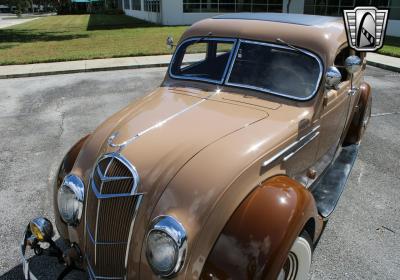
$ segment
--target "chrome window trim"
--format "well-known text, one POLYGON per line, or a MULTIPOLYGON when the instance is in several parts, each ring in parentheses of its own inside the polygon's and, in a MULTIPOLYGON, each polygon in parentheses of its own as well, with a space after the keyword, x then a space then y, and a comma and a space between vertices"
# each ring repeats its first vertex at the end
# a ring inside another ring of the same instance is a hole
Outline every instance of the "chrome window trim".
POLYGON ((324 67, 322 61, 318 56, 311 52, 302 48, 300 48, 304 53, 315 59, 318 63, 320 70, 319 76, 313 91, 309 96, 305 98, 301 98, 277 92, 272 91, 267 89, 254 86, 238 84, 236 83, 230 83, 229 80, 231 76, 233 68, 235 64, 239 49, 241 44, 244 43, 259 45, 289 50, 296 52, 292 48, 278 44, 248 40, 239 39, 234 57, 234 58, 230 63, 229 71, 226 80, 225 85, 230 86, 249 89, 263 92, 278 96, 283 97, 294 100, 302 101, 306 101, 312 99, 317 93, 322 79, 324 67))
POLYGON ((175 242, 178 250, 178 254, 176 263, 174 268, 169 273, 165 274, 161 274, 158 276, 165 277, 170 277, 174 275, 179 272, 182 268, 184 264, 187 252, 187 236, 186 231, 183 225, 177 220, 174 217, 166 215, 160 215, 153 219, 149 230, 146 236, 146 257, 150 267, 153 269, 148 259, 147 245, 149 236, 153 231, 160 231, 165 233, 172 238, 175 242))
POLYGON ((201 81, 216 84, 222 85, 224 82, 229 68, 232 62, 235 52, 238 41, 238 40, 233 38, 205 37, 206 38, 200 37, 193 37, 187 39, 180 43, 175 52, 172 58, 168 71, 170 77, 175 79, 182 80, 201 81), (221 80, 215 80, 202 78, 190 77, 185 77, 178 75, 174 75, 172 72, 172 68, 174 67, 176 60, 177 55, 183 46, 187 43, 191 42, 192 41, 200 41, 198 42, 214 41, 229 42, 233 43, 232 49, 223 74, 221 80))

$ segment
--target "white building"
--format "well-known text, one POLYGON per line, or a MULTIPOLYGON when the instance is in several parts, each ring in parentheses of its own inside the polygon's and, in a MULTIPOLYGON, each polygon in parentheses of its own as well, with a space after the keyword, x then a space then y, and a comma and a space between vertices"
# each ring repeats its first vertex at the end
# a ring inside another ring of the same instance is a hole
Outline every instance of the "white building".
POLYGON ((325 0, 122 0, 123 10, 127 15, 164 25, 189 25, 199 20, 220 14, 236 12, 281 12, 300 13, 321 15, 342 16, 342 9, 350 9, 356 6, 365 5, 372 5, 381 8, 390 8, 388 28, 387 29, 387 35, 396 36, 400 36, 400 0, 339 0, 335 1, 325 0))

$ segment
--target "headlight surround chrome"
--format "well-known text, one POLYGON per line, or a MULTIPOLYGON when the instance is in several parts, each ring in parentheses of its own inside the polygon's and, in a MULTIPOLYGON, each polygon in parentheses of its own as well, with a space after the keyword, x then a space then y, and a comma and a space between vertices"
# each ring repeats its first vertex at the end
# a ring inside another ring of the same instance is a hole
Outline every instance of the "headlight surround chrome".
POLYGON ((29 223, 29 227, 31 232, 36 238, 39 242, 47 241, 51 240, 54 235, 53 225, 51 223, 48 219, 41 217, 39 217, 34 219, 29 223))
POLYGON ((60 215, 64 222, 70 225, 75 226, 80 222, 82 214, 83 209, 84 193, 84 184, 81 178, 72 174, 68 174, 64 179, 58 191, 57 201, 58 203, 58 208, 60 215))
POLYGON ((174 218, 170 216, 159 216, 153 220, 149 231, 147 235, 146 244, 146 255, 148 262, 154 273, 162 277, 169 277, 179 272, 183 265, 185 260, 187 248, 187 236, 183 225, 174 218))

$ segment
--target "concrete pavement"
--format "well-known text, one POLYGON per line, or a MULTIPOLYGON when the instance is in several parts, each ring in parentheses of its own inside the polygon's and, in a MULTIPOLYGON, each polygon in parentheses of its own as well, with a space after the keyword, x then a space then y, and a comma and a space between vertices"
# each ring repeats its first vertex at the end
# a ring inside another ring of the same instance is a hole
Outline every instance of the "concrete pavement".
POLYGON ((387 70, 391 71, 400 72, 400 58, 382 55, 377 53, 369 53, 368 52, 367 57, 368 64, 377 67, 387 70))
POLYGON ((37 17, 22 18, 18 18, 18 17, 12 14, 0 14, 0 29, 9 27, 15 25, 31 21, 37 19, 37 17))
MULTIPOLYGON (((0 280, 14 280, 22 278, 18 247, 23 229, 29 219, 43 214, 53 220, 52 200, 52 182, 61 159, 75 141, 95 128, 108 116, 157 87, 163 79, 166 68, 143 69, 88 73, 0 80, 0 129, 1 133, 0 150, 0 280)), ((359 155, 342 197, 315 251, 310 279, 315 280, 351 280, 365 279, 400 280, 400 162, 398 158, 400 149, 400 111, 399 74, 368 66, 365 79, 373 86, 373 114, 361 146, 359 155)), ((34 257, 35 271, 39 272, 40 279, 56 279, 55 272, 58 267, 55 260, 49 262, 45 257, 34 257)))
POLYGON ((0 78, 7 78, 26 77, 73 73, 113 70, 132 69, 142 68, 165 67, 169 65, 171 59, 171 55, 162 55, 160 56, 152 56, 134 57, 118 58, 102 59, 84 60, 50 63, 43 63, 20 65, 0 66, 0 78))

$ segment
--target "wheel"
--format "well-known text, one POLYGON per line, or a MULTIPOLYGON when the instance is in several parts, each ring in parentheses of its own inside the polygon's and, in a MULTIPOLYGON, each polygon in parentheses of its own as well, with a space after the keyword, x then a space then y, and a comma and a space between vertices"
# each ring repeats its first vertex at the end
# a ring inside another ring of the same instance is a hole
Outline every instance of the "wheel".
POLYGON ((307 232, 303 232, 295 241, 288 255, 288 257, 277 279, 280 280, 299 280, 308 279, 308 276, 311 264, 312 256, 312 242, 310 237, 307 232))

